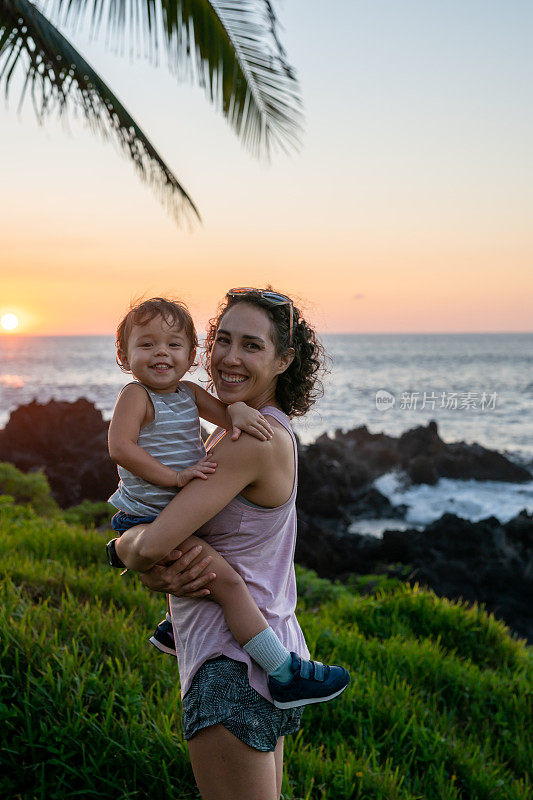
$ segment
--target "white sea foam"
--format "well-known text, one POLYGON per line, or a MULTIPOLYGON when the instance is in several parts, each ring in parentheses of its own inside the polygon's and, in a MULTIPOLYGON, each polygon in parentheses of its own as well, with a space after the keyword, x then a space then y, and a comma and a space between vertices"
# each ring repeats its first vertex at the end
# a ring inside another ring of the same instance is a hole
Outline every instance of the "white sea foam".
POLYGON ((440 479, 436 485, 412 485, 403 474, 394 472, 383 475, 374 482, 375 487, 388 498, 393 506, 406 505, 408 509, 404 519, 389 518, 371 519, 359 518, 353 521, 349 528, 349 532, 382 537, 384 530, 405 530, 411 528, 420 530, 446 513, 451 513, 474 522, 493 516, 503 523, 507 522, 524 509, 533 513, 533 481, 521 484, 491 481, 440 479))
POLYGON ((442 478, 434 486, 408 484, 400 473, 388 473, 375 481, 375 487, 388 498, 393 506, 407 505, 408 509, 405 520, 410 526, 424 526, 439 518, 445 513, 451 513, 475 522, 493 515, 502 522, 506 522, 515 516, 523 509, 533 513, 533 481, 521 484, 493 481, 461 480, 442 478))
POLYGON ((409 528, 418 527, 403 520, 394 518, 381 518, 379 519, 358 519, 353 521, 350 525, 348 529, 350 533, 364 534, 374 536, 377 538, 381 538, 385 530, 398 530, 402 531, 409 528))

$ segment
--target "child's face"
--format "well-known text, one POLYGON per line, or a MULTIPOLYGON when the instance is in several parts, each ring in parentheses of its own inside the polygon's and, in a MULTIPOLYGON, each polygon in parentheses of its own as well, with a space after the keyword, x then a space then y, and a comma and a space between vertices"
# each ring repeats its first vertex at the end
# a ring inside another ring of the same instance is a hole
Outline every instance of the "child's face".
POLYGON ((153 390, 162 393, 170 393, 175 391, 180 380, 194 362, 195 352, 185 333, 175 324, 168 324, 163 317, 158 316, 145 324, 133 325, 127 343, 127 350, 122 359, 124 366, 131 371, 135 378, 153 390))

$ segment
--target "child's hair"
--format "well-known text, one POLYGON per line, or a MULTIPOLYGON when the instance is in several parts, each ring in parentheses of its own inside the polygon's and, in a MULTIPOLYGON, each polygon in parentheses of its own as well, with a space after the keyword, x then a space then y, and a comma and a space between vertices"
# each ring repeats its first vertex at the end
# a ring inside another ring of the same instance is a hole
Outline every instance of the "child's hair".
POLYGON ((143 325, 148 323, 158 316, 162 317, 169 326, 176 324, 179 325, 179 330, 184 332, 190 344, 191 350, 198 347, 197 335, 191 315, 187 307, 182 301, 158 297, 145 300, 132 302, 128 312, 118 325, 116 333, 116 362, 125 373, 129 371, 123 366, 121 354, 126 354, 128 341, 133 325, 143 325))

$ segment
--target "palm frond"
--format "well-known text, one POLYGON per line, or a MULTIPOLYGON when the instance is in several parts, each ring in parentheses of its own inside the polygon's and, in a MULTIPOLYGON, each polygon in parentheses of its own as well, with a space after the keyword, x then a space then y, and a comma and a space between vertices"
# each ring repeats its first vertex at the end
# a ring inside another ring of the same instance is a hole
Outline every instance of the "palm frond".
POLYGON ((272 145, 291 150, 299 148, 303 117, 299 84, 280 41, 276 16, 270 0, 48 0, 61 23, 90 24, 97 34, 103 25, 109 38, 117 48, 141 49, 144 55, 157 62, 163 50, 166 54, 170 65, 179 75, 191 78, 204 87, 210 100, 226 118, 247 147, 256 155, 269 153, 272 145))
POLYGON ((17 65, 26 73, 22 92, 21 103, 29 86, 37 116, 41 121, 55 109, 62 115, 70 105, 81 111, 92 128, 99 131, 106 138, 112 136, 131 159, 140 176, 152 187, 178 221, 192 215, 200 217, 192 200, 141 129, 105 83, 81 55, 45 16, 28 0, 0 0, 0 84, 4 82, 6 97, 17 65))

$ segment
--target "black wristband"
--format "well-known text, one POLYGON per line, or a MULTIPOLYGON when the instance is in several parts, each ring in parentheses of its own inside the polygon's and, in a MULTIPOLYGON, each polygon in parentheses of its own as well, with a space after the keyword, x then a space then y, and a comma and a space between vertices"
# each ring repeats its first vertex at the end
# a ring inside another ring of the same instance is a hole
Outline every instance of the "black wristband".
POLYGON ((109 565, 115 568, 124 568, 125 564, 121 560, 116 552, 116 543, 119 539, 115 538, 109 541, 106 546, 107 556, 109 565))

